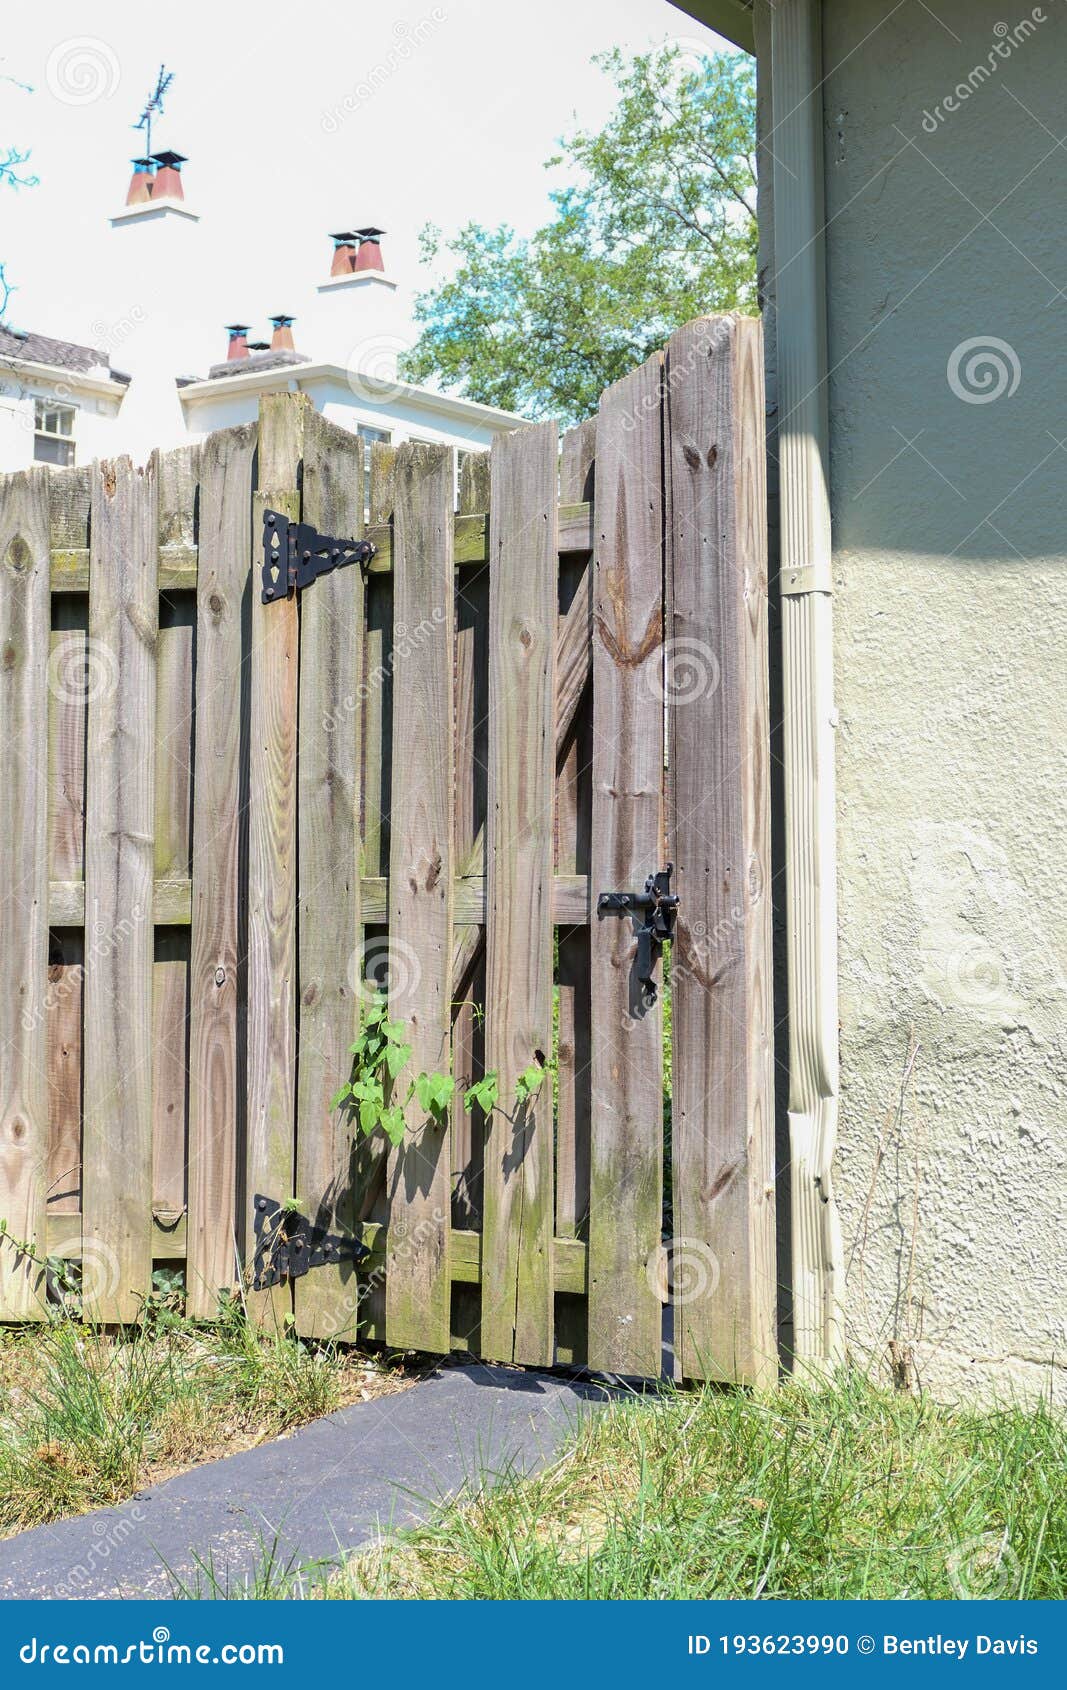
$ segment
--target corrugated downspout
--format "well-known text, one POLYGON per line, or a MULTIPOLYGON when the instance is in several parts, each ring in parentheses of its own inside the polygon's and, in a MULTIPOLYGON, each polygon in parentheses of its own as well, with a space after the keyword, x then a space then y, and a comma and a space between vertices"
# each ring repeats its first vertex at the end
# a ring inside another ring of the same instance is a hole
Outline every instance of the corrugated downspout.
POLYGON ((774 161, 774 265, 777 307, 786 857, 793 1277, 796 1357, 801 1364, 833 1363, 843 1355, 840 1225, 832 1185, 838 1110, 837 944, 833 674, 824 227, 821 0, 778 0, 770 9, 773 131, 767 148, 774 161))

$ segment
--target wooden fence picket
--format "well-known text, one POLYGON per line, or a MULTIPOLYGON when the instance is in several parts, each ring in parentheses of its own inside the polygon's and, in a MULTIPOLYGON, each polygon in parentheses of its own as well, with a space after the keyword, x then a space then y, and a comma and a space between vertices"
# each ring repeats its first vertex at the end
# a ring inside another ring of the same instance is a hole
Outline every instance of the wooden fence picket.
MULTIPOLYGON (((263 514, 268 508, 291 520, 299 518, 299 474, 310 400, 279 393, 261 399, 259 423, 258 488, 253 501, 249 737, 247 1137, 243 1246, 246 1269, 254 1260, 257 1201, 285 1205, 293 1198, 295 1125, 297 920, 296 855, 297 844, 296 769, 299 644, 299 614, 296 593, 264 605, 261 600, 258 560, 262 557, 263 514)), ((277 1325, 292 1311, 291 1287, 286 1283, 249 1292, 249 1306, 259 1319, 277 1325)))
POLYGON ((0 1219, 6 1222, 7 1236, 0 1240, 0 1320, 36 1318, 43 1312, 42 1274, 34 1258, 15 1249, 23 1241, 39 1253, 44 1240, 49 1134, 46 977, 48 874, 47 825, 48 820, 49 514, 47 477, 39 471, 9 477, 0 492, 0 781, 0 849, 3 853, 3 873, 0 877, 0 1219))
MULTIPOLYGON (((453 731, 455 675, 452 453, 446 448, 411 443, 400 447, 396 456, 394 508, 393 759, 388 957, 390 1016, 407 1025, 406 1040, 411 1043, 410 1074, 450 1072, 455 792, 453 731)), ((389 1154, 389 1234, 386 1270, 386 1321, 391 1343, 431 1350, 448 1350, 451 1330, 451 1207, 450 1108, 435 1115, 415 1098, 407 1105, 408 1137, 389 1154)), ((409 1083, 409 1071, 403 1071, 401 1089, 409 1083)))
POLYGON ((669 540, 671 622, 666 683, 670 725, 670 851, 675 861, 680 904, 672 973, 672 1025, 675 1051, 673 1125, 675 1347, 680 1375, 763 1384, 776 1376, 769 818, 766 529, 764 476, 762 347, 759 323, 736 316, 693 322, 672 337, 667 352, 668 460, 672 519, 669 540))
POLYGON ((548 1366, 554 1361, 554 1286, 553 1107, 551 1075, 524 1102, 517 1101, 517 1085, 524 1070, 549 1060, 552 1048, 553 832, 555 773, 555 684, 558 599, 558 437, 555 423, 545 423, 496 440, 491 448, 489 770, 486 860, 487 988, 486 1001, 486 1066, 498 1076, 499 1100, 487 1123, 484 1177, 481 1345, 488 1358, 548 1366))
POLYGON ((249 631, 253 585, 249 567, 249 518, 258 427, 250 424, 213 434, 202 447, 197 590, 195 768, 190 948, 189 1145, 187 1257, 187 1302, 194 1317, 211 1318, 218 1308, 219 1290, 233 1285, 235 1274, 238 1141, 243 1123, 245 1059, 241 997, 245 924, 241 911, 241 812, 246 789, 249 724, 249 631))
POLYGON ((144 469, 134 469, 126 457, 96 467, 93 475, 89 590, 88 731, 85 881, 84 1096, 82 1215, 82 1305, 89 1318, 110 1322, 135 1320, 152 1283, 152 995, 153 973, 156 648, 158 629, 158 456, 144 469))
MULTIPOLYGON (((662 868, 663 816, 663 523, 661 359, 658 355, 602 395, 597 426, 593 671, 592 903, 601 891, 641 892, 647 876, 662 868)), ((592 1128, 590 1170, 588 1353, 591 1366, 629 1374, 658 1373, 662 1346, 658 1267, 662 1220, 662 992, 652 997, 637 976, 635 922, 625 913, 598 914, 590 911, 592 1050, 592 1128)))
MULTIPOLYGON (((336 1238, 352 1237, 356 1223, 352 1127, 345 1112, 329 1107, 351 1065, 350 1048, 357 1032, 361 983, 362 929, 359 826, 361 745, 360 690, 363 678, 364 578, 358 566, 324 574, 301 606, 298 759, 299 918, 299 1056, 296 1111, 296 1192, 301 1210, 314 1227, 336 1238)), ((312 412, 304 422, 303 517, 325 535, 349 539, 363 534, 363 446, 358 437, 312 412)), ((339 1253, 294 1282, 295 1310, 299 1330, 306 1336, 355 1338, 359 1304, 353 1262, 339 1253)))

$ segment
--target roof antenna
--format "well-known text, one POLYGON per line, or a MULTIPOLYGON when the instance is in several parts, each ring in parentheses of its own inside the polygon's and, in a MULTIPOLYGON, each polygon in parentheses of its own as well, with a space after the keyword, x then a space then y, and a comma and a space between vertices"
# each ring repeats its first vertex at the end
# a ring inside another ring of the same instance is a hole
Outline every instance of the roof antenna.
POLYGON ((132 127, 145 130, 146 134, 145 155, 152 155, 151 134, 153 114, 162 115, 164 98, 174 75, 166 71, 165 66, 161 64, 154 90, 150 96, 138 120, 132 127))

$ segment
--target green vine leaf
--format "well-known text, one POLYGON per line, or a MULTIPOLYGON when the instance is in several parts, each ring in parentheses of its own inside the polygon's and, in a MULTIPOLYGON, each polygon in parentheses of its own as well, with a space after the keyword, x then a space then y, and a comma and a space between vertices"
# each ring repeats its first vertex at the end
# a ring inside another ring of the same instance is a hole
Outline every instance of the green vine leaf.
POLYGON ((422 1108, 433 1115, 439 1121, 444 1116, 455 1090, 455 1081, 452 1076, 439 1073, 430 1073, 422 1072, 418 1077, 415 1083, 416 1096, 422 1108))
POLYGON ((464 1105, 468 1110, 477 1105, 487 1116, 495 1107, 499 1098, 499 1089, 498 1074, 496 1070, 490 1070, 485 1073, 481 1079, 471 1085, 464 1094, 464 1105))
POLYGON ((545 1069, 541 1064, 535 1063, 527 1067, 518 1078, 516 1085, 516 1102, 520 1105, 528 1101, 540 1088, 545 1078, 545 1069))

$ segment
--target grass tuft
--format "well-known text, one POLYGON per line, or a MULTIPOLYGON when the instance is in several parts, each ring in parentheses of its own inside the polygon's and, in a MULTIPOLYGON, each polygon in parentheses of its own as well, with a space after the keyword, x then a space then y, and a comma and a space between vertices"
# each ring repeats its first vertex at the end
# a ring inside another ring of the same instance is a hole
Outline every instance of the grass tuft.
POLYGON ((355 1557, 326 1592, 336 1598, 512 1599, 853 1598, 1062 1598, 1067 1591, 1067 1425, 1047 1408, 955 1409, 881 1390, 859 1376, 820 1388, 790 1383, 774 1394, 754 1396, 708 1388, 699 1393, 672 1392, 620 1404, 586 1426, 565 1458, 550 1470, 452 1507, 433 1525, 355 1557))
POLYGON ((206 1328, 168 1317, 117 1333, 105 1333, 67 1318, 0 1336, 0 1536, 126 1499, 136 1491, 199 1462, 245 1448, 350 1403, 403 1387, 404 1374, 350 1349, 304 1342, 287 1333, 253 1327, 236 1304, 218 1324, 206 1328))

